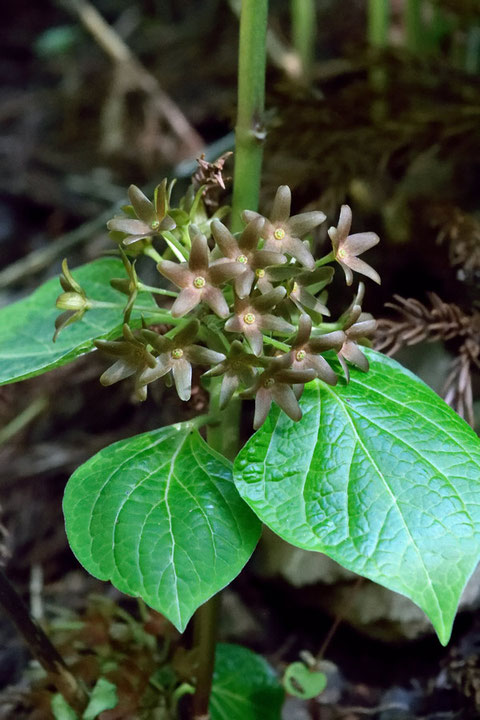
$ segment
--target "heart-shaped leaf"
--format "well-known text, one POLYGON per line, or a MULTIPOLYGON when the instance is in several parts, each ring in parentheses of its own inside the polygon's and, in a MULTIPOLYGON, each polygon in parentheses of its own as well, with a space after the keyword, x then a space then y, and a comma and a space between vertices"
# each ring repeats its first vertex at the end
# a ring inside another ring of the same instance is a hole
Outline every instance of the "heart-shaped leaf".
POLYGON ((428 614, 442 643, 447 643, 460 595, 480 557, 480 441, 470 427, 427 386, 398 363, 369 349, 370 372, 353 371, 350 385, 341 381, 334 389, 317 380, 307 385, 301 401, 304 416, 297 424, 274 408, 263 427, 251 438, 235 460, 234 477, 240 493, 263 522, 284 539, 298 547, 323 552, 347 568, 409 597, 428 614))
POLYGON ((283 680, 284 687, 289 694, 304 699, 310 699, 316 697, 325 690, 327 683, 327 679, 324 673, 310 669, 302 662, 293 662, 286 669, 283 680))
POLYGON ((210 710, 211 720, 280 720, 284 694, 275 672, 265 659, 248 649, 237 645, 219 643, 216 648, 215 665, 212 690, 210 701, 210 710))
POLYGON ((166 427, 115 443, 99 452, 78 469, 69 480, 64 496, 64 510, 67 534, 73 552, 88 571, 100 579, 109 580, 124 593, 142 597, 147 604, 162 613, 182 632, 197 607, 230 582, 240 572, 252 553, 260 535, 260 523, 240 497, 233 483, 231 463, 209 447, 192 424, 187 422, 166 427))
MULTIPOLYGON (((110 278, 127 277, 122 262, 114 258, 103 258, 77 268, 71 274, 85 290, 88 297, 97 301, 114 303, 116 307, 101 307, 88 310, 81 320, 64 329, 53 344, 52 339, 55 328, 54 323, 60 312, 55 306, 56 299, 62 292, 58 278, 52 278, 34 292, 31 296, 0 309, 0 385, 22 380, 42 373, 69 362, 94 348, 92 339, 117 337, 120 333, 123 320, 122 309, 126 302, 126 298, 110 286, 110 278)), ((157 307, 151 295, 144 292, 138 295, 140 305, 153 309, 157 307)), ((134 310, 132 314, 133 325, 139 322, 140 314, 134 310)))

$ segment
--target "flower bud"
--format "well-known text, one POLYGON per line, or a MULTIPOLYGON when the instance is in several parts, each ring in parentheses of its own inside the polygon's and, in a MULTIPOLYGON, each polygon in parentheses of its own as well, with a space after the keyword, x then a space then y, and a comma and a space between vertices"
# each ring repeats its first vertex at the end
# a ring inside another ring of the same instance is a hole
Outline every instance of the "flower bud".
POLYGON ((58 297, 56 301, 56 308, 63 310, 71 310, 75 311, 80 310, 86 310, 89 306, 88 300, 83 296, 78 293, 74 292, 65 292, 58 297))

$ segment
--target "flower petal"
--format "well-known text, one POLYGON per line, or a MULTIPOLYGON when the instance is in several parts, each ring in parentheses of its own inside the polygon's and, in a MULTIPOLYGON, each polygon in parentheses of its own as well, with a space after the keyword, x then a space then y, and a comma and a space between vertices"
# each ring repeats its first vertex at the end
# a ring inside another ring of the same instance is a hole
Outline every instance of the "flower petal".
POLYGON ((105 386, 109 386, 133 375, 138 369, 135 364, 130 364, 127 359, 122 359, 117 361, 102 374, 100 378, 100 383, 105 386))
POLYGON ((244 298, 248 296, 251 290, 253 283, 255 279, 255 275, 252 269, 247 266, 243 273, 235 279, 235 291, 239 298, 244 298))
MULTIPOLYGON (((218 317, 227 318, 229 314, 229 307, 222 292, 217 288, 210 286, 206 286, 202 293, 202 298, 218 317)), ((173 307, 172 309, 172 316, 173 314, 173 307)))
POLYGON ((312 212, 307 212, 296 215, 290 218, 288 222, 288 229, 293 236, 300 238, 325 221, 326 215, 320 211, 310 211, 312 212))
POLYGON ((151 223, 156 220, 156 216, 155 209, 153 204, 138 187, 134 185, 130 185, 128 192, 128 196, 138 218, 151 227, 151 223))
POLYGON ((141 237, 150 236, 153 232, 150 226, 140 220, 133 219, 122 217, 115 217, 107 222, 107 227, 109 230, 127 233, 129 235, 138 235, 141 237))
POLYGON ((356 256, 364 252, 378 244, 380 240, 379 236, 375 233, 371 232, 362 232, 360 233, 356 233, 348 236, 343 246, 343 247, 349 256, 356 256))
POLYGON ((209 254, 207 240, 205 236, 197 230, 197 232, 191 232, 191 247, 188 265, 190 269, 193 273, 203 273, 207 270, 209 261, 209 254))
POLYGON ((171 308, 171 315, 176 318, 184 316, 194 308, 201 302, 203 292, 193 287, 189 287, 181 291, 171 308))
POLYGON ((255 410, 253 426, 256 431, 263 424, 267 417, 272 403, 272 396, 271 391, 264 388, 259 388, 256 394, 255 401, 255 410))
POLYGON ((352 220, 352 212, 350 207, 346 204, 341 206, 338 224, 336 230, 336 234, 339 241, 341 243, 346 239, 350 231, 352 220))
POLYGON ((352 341, 348 340, 344 344, 341 351, 341 355, 347 360, 365 372, 367 372, 369 368, 369 363, 366 357, 360 350, 357 344, 352 341))
POLYGON ((238 262, 233 262, 225 261, 216 263, 210 266, 208 273, 208 277, 213 285, 220 285, 227 281, 232 279, 232 278, 241 276, 245 270, 246 266, 245 264, 238 262))
POLYGON ((312 328, 312 322, 311 317, 304 313, 299 317, 298 324, 298 330, 292 345, 293 348, 297 348, 302 346, 306 344, 309 340, 312 328))
POLYGON ((217 352, 207 348, 197 345, 190 345, 185 350, 185 354, 188 360, 197 364, 207 365, 220 363, 226 360, 226 356, 222 353, 217 352))
POLYGON ((211 224, 211 229, 214 239, 224 256, 231 259, 237 259, 235 258, 242 253, 236 240, 224 224, 217 219, 214 219, 211 224))
POLYGON ((332 349, 339 351, 346 339, 346 334, 340 330, 324 334, 325 335, 315 336, 310 338, 309 346, 315 353, 322 352, 332 349))
POLYGON ((172 372, 177 392, 181 400, 188 401, 191 396, 191 390, 192 368, 190 363, 183 358, 173 360, 172 367, 172 372))
POLYGON ((243 231, 239 239, 238 245, 240 249, 249 252, 257 248, 265 223, 265 218, 260 216, 252 219, 243 231))
POLYGON ((186 263, 180 263, 166 260, 162 260, 157 266, 157 270, 179 288, 185 288, 191 285, 194 278, 193 274, 186 263))
POLYGON ((299 421, 303 415, 299 405, 292 388, 289 385, 281 383, 275 383, 271 389, 271 394, 276 404, 294 421, 299 421))
POLYGON ((234 393, 239 386, 240 382, 238 375, 231 371, 227 371, 223 377, 220 392, 219 405, 220 409, 224 409, 227 405, 231 399, 234 393))
POLYGON ((349 258, 348 263, 352 270, 368 277, 376 283, 381 284, 381 279, 379 275, 372 267, 362 260, 356 257, 351 257, 353 258, 349 258))
POLYGON ((263 335, 257 327, 249 326, 244 327, 244 334, 248 341, 252 349, 253 353, 257 356, 261 354, 263 347, 263 335))
POLYGON ((300 262, 305 267, 312 270, 315 268, 315 261, 312 254, 306 245, 300 240, 294 237, 289 237, 284 240, 282 249, 300 262))
POLYGON ((320 355, 312 355, 308 358, 310 359, 311 366, 315 371, 318 378, 319 378, 328 384, 333 386, 337 384, 337 374, 333 370, 325 359, 320 355))
POLYGON ((289 220, 291 205, 291 193, 290 188, 286 185, 282 185, 277 188, 270 216, 270 220, 273 224, 278 223, 285 223, 289 220))

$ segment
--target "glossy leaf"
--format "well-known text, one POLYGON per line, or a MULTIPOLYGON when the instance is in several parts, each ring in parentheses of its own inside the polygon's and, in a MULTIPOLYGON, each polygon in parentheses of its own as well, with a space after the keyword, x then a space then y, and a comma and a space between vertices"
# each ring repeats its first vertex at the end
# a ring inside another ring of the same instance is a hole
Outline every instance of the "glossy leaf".
POLYGON ((234 477, 240 493, 264 523, 284 539, 298 547, 323 552, 347 568, 412 599, 429 616, 442 643, 447 643, 460 595, 480 557, 480 441, 470 427, 427 386, 398 363, 369 349, 370 372, 352 371, 349 386, 342 381, 333 389, 317 380, 307 386, 301 401, 304 415, 298 424, 274 409, 263 427, 252 437, 236 459, 234 477))
MULTIPOLYGON (((26 379, 67 363, 94 348, 93 338, 113 338, 120 334, 123 321, 122 309, 126 302, 125 297, 112 288, 109 283, 112 278, 127 277, 122 262, 114 258, 104 258, 72 270, 73 277, 83 286, 89 298, 99 301, 117 303, 116 308, 95 308, 87 311, 81 320, 64 329, 59 335, 56 342, 52 341, 55 320, 60 312, 55 306, 56 299, 62 291, 58 278, 52 278, 34 292, 31 296, 0 309, 0 385, 26 379)), ((155 309, 156 305, 151 295, 146 292, 138 295, 140 305, 155 309)), ((132 318, 139 321, 140 314, 134 311, 132 318)))
POLYGON ((284 693, 275 672, 265 659, 248 649, 240 646, 228 644, 218 644, 216 650, 215 665, 212 690, 210 701, 210 710, 211 720, 280 720, 284 693))
POLYGON ((79 468, 69 480, 64 497, 64 509, 68 539, 74 553, 88 571, 99 579, 110 580, 122 592, 141 597, 150 606, 162 613, 182 632, 197 607, 226 585, 238 574, 249 558, 259 538, 260 524, 248 507, 241 499, 233 483, 231 463, 210 448, 189 422, 166 427, 115 443, 101 451, 79 468))

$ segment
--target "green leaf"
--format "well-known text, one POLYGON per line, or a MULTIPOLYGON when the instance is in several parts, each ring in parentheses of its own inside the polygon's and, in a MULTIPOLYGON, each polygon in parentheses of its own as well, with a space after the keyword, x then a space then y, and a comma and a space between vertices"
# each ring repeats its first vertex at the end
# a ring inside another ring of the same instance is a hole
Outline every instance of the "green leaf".
POLYGON ((234 477, 240 493, 262 521, 289 543, 302 548, 323 552, 345 567, 412 599, 430 618, 442 643, 448 643, 459 597, 480 556, 480 441, 470 427, 420 380, 396 362, 372 350, 366 350, 372 366, 367 374, 354 370, 349 386, 340 380, 335 389, 315 380, 306 387, 301 403, 305 415, 297 425, 275 409, 262 427, 249 441, 235 460, 234 477))
MULTIPOLYGON (((40 287, 29 297, 0 309, 0 385, 26 379, 67 363, 94 348, 93 338, 112 338, 120 335, 123 321, 122 309, 126 299, 110 286, 110 278, 127 277, 122 262, 114 258, 104 258, 82 266, 73 271, 73 276, 84 288, 89 298, 99 301, 117 303, 117 308, 95 308, 88 310, 80 321, 63 330, 54 344, 52 340, 55 320, 60 312, 55 306, 56 299, 62 291, 58 278, 53 278, 40 287)), ((156 305, 151 295, 147 293, 140 293, 139 298, 141 305, 155 309, 156 305)), ((134 311, 132 318, 139 322, 140 314, 134 311)))
POLYGON ((77 470, 69 480, 64 497, 64 509, 68 539, 74 553, 89 572, 100 579, 109 580, 122 592, 141 597, 148 605, 162 613, 182 632, 197 607, 226 585, 238 574, 249 558, 259 538, 260 524, 239 496, 233 483, 231 463, 208 446, 190 422, 165 427, 116 443, 102 450, 77 470))
POLYGON ((218 644, 216 650, 215 665, 210 705, 211 720, 280 720, 284 694, 275 672, 265 659, 248 649, 243 647, 231 644, 218 644))
POLYGON ((303 662, 293 662, 286 669, 283 680, 284 687, 289 694, 304 699, 310 699, 316 697, 325 690, 327 683, 327 679, 325 674, 308 668, 303 662))
POLYGON ((95 720, 102 711, 109 709, 114 709, 118 702, 117 690, 115 685, 106 679, 101 677, 98 680, 91 693, 89 702, 82 716, 82 720, 95 720))
POLYGON ((57 693, 52 696, 51 705, 52 713, 55 720, 78 720, 78 715, 70 706, 64 698, 60 693, 57 693))

